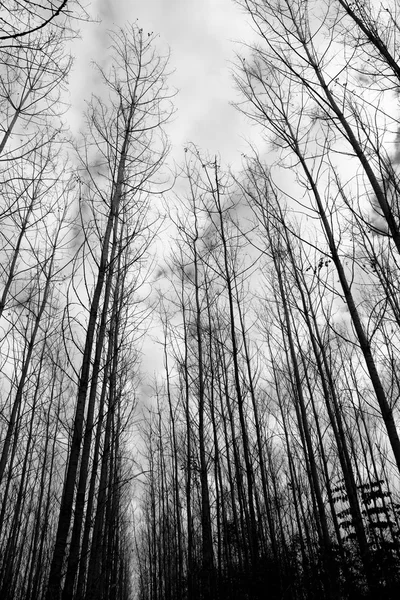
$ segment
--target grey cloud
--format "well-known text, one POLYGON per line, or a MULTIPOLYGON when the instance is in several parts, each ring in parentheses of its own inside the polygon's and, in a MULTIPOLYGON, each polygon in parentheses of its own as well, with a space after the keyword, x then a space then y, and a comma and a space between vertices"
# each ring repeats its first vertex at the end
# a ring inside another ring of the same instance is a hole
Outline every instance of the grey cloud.
POLYGON ((97 10, 101 19, 105 24, 107 23, 111 25, 112 23, 116 22, 117 18, 117 14, 115 10, 115 4, 110 0, 99 0, 97 3, 97 10))

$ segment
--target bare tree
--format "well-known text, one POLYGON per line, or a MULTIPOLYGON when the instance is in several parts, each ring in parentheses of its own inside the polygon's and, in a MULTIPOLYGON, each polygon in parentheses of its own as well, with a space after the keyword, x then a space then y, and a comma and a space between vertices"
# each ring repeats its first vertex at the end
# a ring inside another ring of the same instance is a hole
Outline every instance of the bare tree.
MULTIPOLYGON (((93 282, 87 290, 90 309, 85 330, 85 338, 80 370, 72 438, 58 522, 57 532, 47 592, 47 598, 58 598, 61 591, 63 566, 66 553, 80 459, 83 441, 85 453, 82 457, 79 509, 75 516, 78 525, 73 533, 74 546, 79 544, 84 493, 87 477, 87 464, 91 443, 93 404, 95 398, 98 355, 92 368, 95 337, 99 355, 104 343, 110 290, 118 254, 136 243, 138 266, 151 238, 146 217, 149 204, 149 192, 165 156, 167 146, 162 127, 170 115, 169 95, 166 90, 166 59, 157 56, 153 47, 153 36, 145 36, 142 29, 132 28, 111 34, 113 56, 109 71, 100 69, 101 77, 110 96, 110 103, 105 105, 100 98, 94 98, 88 110, 88 129, 83 147, 79 154, 83 169, 81 189, 90 200, 90 209, 93 220, 92 226, 100 242, 100 255, 94 250, 93 282), (87 408, 89 421, 84 443, 84 419, 87 408), (125 246, 119 250, 119 235, 125 236, 125 246), (95 386, 87 404, 90 381, 95 386), (103 326, 99 321, 103 309, 103 326)), ((71 561, 67 584, 69 594, 73 588, 77 551, 76 547, 71 561)), ((88 224, 84 223, 83 234, 89 244, 94 243, 88 224)), ((88 283, 88 274, 84 277, 88 283)))
POLYGON ((326 256, 333 261, 364 359, 397 464, 400 470, 400 443, 394 416, 378 371, 373 345, 365 329, 362 316, 358 308, 352 279, 347 274, 342 256, 341 243, 343 233, 338 217, 338 201, 350 184, 341 182, 336 171, 337 155, 344 151, 359 162, 361 169, 360 182, 371 202, 377 202, 396 249, 400 249, 396 219, 389 192, 380 181, 380 173, 389 159, 385 149, 375 155, 374 139, 383 140, 384 131, 390 127, 391 114, 377 110, 384 123, 379 122, 374 130, 374 122, 368 115, 369 101, 357 96, 350 84, 350 78, 354 76, 353 63, 346 53, 345 45, 337 45, 344 40, 334 36, 333 31, 342 32, 340 7, 323 8, 320 14, 321 26, 316 28, 311 19, 311 5, 272 2, 263 4, 250 2, 246 5, 261 36, 262 44, 255 52, 253 65, 242 63, 243 78, 238 78, 238 83, 253 109, 249 113, 270 132, 277 147, 290 152, 304 199, 301 205, 320 221, 322 233, 326 241, 326 256), (317 37, 332 19, 333 24, 321 49, 317 47, 317 37), (333 53, 341 48, 345 62, 340 68, 333 61, 333 53), (328 201, 334 193, 338 200, 334 203, 328 201), (339 80, 343 73, 347 79, 343 85, 339 80), (266 23, 271 28, 271 36, 266 31, 266 23), (293 102, 294 94, 298 94, 299 102, 293 102))
POLYGON ((17 0, 12 0, 2 7, 2 14, 0 18, 0 42, 2 47, 16 40, 25 42, 28 37, 28 45, 33 35, 45 29, 65 28, 70 17, 78 12, 84 13, 83 9, 79 3, 75 0, 44 0, 40 5, 32 0, 28 0, 22 4, 17 0))

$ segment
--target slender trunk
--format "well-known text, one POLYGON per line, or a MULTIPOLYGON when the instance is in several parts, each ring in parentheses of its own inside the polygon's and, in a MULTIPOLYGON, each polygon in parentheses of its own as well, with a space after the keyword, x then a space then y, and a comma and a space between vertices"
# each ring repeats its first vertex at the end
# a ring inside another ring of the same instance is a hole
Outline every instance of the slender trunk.
POLYGON ((167 392, 167 396, 172 433, 173 466, 174 488, 174 506, 176 526, 177 554, 177 575, 175 584, 178 591, 182 589, 183 581, 183 562, 182 535, 181 512, 181 502, 179 488, 179 468, 178 449, 176 432, 175 417, 172 403, 172 399, 170 385, 170 378, 168 361, 167 340, 166 331, 164 334, 164 359, 166 376, 167 392))
POLYGON ((83 600, 86 581, 86 575, 89 550, 90 535, 92 527, 94 504, 100 454, 100 449, 102 436, 104 415, 105 402, 108 389, 109 370, 112 357, 113 348, 109 343, 99 403, 99 408, 97 420, 97 425, 92 465, 92 472, 90 481, 82 543, 77 584, 75 594, 75 600, 83 600))
MULTIPOLYGON (((9 420, 0 461, 0 483, 1 483, 7 463, 10 449, 11 441, 13 435, 17 417, 23 397, 26 382, 31 364, 32 358, 36 343, 36 339, 39 332, 43 315, 49 300, 52 280, 55 246, 52 250, 52 254, 49 260, 48 272, 46 275, 46 282, 44 287, 42 299, 36 316, 35 316, 33 328, 27 347, 27 352, 22 369, 11 413, 9 420)), ((59 231, 56 236, 55 244, 57 243, 57 239, 59 231)))
MULTIPOLYGON (((30 563, 29 574, 26 586, 26 595, 29 600, 35 600, 33 589, 34 576, 40 562, 41 557, 40 536, 41 527, 43 526, 42 519, 43 504, 46 497, 46 488, 47 464, 50 456, 49 482, 51 477, 55 453, 55 445, 57 428, 52 437, 50 434, 51 411, 48 411, 47 416, 45 434, 45 443, 43 449, 43 460, 39 467, 40 479, 36 510, 34 519, 35 525, 32 544, 32 551, 30 555, 30 563), (52 446, 51 439, 53 440, 52 446)), ((49 400, 52 404, 55 400, 56 380, 56 366, 52 371, 52 379, 51 390, 49 396, 49 400)), ((55 414, 57 423, 59 416, 59 404, 55 414)))
MULTIPOLYGON (((365 332, 350 286, 347 280, 342 262, 335 243, 333 233, 324 208, 323 202, 321 198, 316 184, 298 147, 296 152, 311 188, 316 201, 328 243, 330 252, 337 271, 340 282, 354 327, 371 381, 378 403, 395 459, 397 467, 400 474, 400 441, 395 422, 392 409, 389 404, 380 378, 375 363, 370 343, 365 332)), ((399 253, 400 251, 400 233, 399 235, 399 253)))
POLYGON ((61 600, 70 600, 74 595, 75 580, 78 573, 79 555, 82 530, 87 482, 89 470, 89 462, 92 440, 96 402, 102 355, 106 336, 106 329, 114 272, 114 265, 117 248, 118 232, 118 220, 115 218, 113 238, 106 280, 100 323, 98 329, 95 352, 90 383, 90 389, 83 442, 81 463, 75 503, 74 517, 65 582, 61 600))
POLYGON ((215 162, 216 208, 218 212, 219 222, 219 233, 223 249, 223 265, 224 267, 223 278, 226 284, 228 297, 230 324, 229 324, 232 347, 232 357, 234 369, 234 374, 235 388, 237 400, 243 445, 243 451, 245 464, 250 518, 250 527, 249 532, 252 567, 254 570, 254 583, 256 583, 256 575, 258 567, 258 546, 256 517, 254 503, 254 495, 253 470, 250 457, 250 451, 247 427, 245 413, 244 400, 241 387, 239 362, 238 359, 239 353, 236 330, 236 322, 234 306, 234 278, 229 263, 229 253, 220 194, 220 187, 217 162, 215 162))
POLYGON ((78 387, 78 393, 73 428, 73 432, 60 508, 56 537, 48 583, 46 600, 59 600, 62 586, 62 571, 66 550, 68 534, 70 529, 76 480, 81 449, 87 392, 90 378, 91 358, 101 296, 106 275, 109 264, 108 260, 110 240, 115 221, 119 211, 125 172, 125 164, 130 135, 129 127, 127 127, 119 160, 117 178, 111 201, 110 209, 103 241, 96 283, 91 303, 81 370, 78 387))
POLYGON ((201 496, 202 549, 202 597, 206 599, 214 597, 214 557, 212 535, 210 503, 208 479, 208 468, 206 456, 205 437, 205 426, 204 422, 205 410, 205 397, 203 343, 203 336, 201 320, 200 286, 199 277, 199 259, 197 247, 198 234, 197 227, 197 214, 195 214, 196 224, 196 237, 193 241, 194 265, 194 278, 196 313, 196 325, 198 373, 198 413, 199 423, 198 428, 199 442, 201 496))
MULTIPOLYGON (((264 506, 266 511, 269 534, 271 544, 274 558, 276 565, 280 565, 279 554, 276 539, 275 527, 270 508, 270 496, 267 478, 268 472, 264 457, 263 444, 261 429, 252 370, 247 338, 245 327, 243 311, 239 301, 237 307, 242 336, 243 346, 246 363, 249 389, 252 404, 256 436, 258 455, 260 466, 261 478, 264 501, 264 506)), ((234 277, 235 290, 237 296, 237 281, 234 277)))
MULTIPOLYGON (((183 377, 184 402, 186 433, 186 484, 185 488, 186 500, 187 528, 187 551, 188 555, 187 564, 187 575, 188 597, 192 598, 196 597, 196 592, 194 584, 194 560, 193 537, 192 510, 192 438, 191 428, 192 430, 189 402, 189 380, 188 357, 188 344, 187 333, 186 310, 184 302, 181 303, 183 324, 184 346, 183 377)), ((182 295, 184 282, 182 277, 182 295)))
POLYGON ((287 300, 287 295, 283 284, 281 260, 274 248, 273 255, 280 293, 280 298, 283 307, 287 340, 289 346, 289 350, 294 378, 294 392, 296 397, 295 406, 299 416, 299 425, 300 433, 304 436, 305 444, 305 457, 310 469, 310 479, 311 489, 315 496, 318 509, 318 522, 321 528, 321 540, 323 547, 326 575, 325 590, 328 598, 339 598, 337 586, 337 575, 335 571, 335 565, 325 508, 319 478, 310 432, 305 404, 296 351, 292 331, 292 327, 287 300))

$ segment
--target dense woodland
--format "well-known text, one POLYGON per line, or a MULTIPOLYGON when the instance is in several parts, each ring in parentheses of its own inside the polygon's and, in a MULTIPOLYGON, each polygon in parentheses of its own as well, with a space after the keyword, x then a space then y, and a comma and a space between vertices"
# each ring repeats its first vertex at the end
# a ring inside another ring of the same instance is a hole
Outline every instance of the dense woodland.
POLYGON ((242 46, 233 71, 238 91, 236 105, 261 138, 260 146, 250 145, 239 172, 224 166, 224 156, 211 156, 193 140, 181 151, 181 165, 171 163, 168 124, 174 114, 174 91, 167 82, 172 65, 159 49, 157 37, 134 24, 108 32, 108 52, 97 68, 97 93, 88 98, 79 135, 69 132, 68 78, 74 58, 70 55, 81 23, 90 16, 74 1, 33 3, 11 0, 1 7, 0 56, 0 371, 0 600, 217 600, 398 599, 400 592, 400 371, 400 152, 399 148, 400 10, 397 0, 240 0, 243 19, 250 19, 256 35, 254 43, 242 46), (151 360, 142 343, 163 357, 164 368, 151 377, 151 360))

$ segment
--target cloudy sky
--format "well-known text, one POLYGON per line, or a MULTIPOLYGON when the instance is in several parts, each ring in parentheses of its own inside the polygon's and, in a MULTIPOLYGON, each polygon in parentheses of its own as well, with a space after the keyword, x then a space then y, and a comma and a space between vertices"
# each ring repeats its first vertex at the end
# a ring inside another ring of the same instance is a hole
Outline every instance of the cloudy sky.
MULTIPOLYGON (((122 26, 127 23, 136 23, 146 32, 152 32, 159 35, 159 49, 162 54, 171 53, 170 66, 173 73, 169 80, 170 86, 178 91, 174 101, 176 112, 172 123, 167 127, 172 147, 172 160, 181 165, 184 157, 184 146, 189 142, 193 142, 203 151, 212 155, 219 154, 223 165, 240 168, 242 160, 241 153, 248 151, 248 143, 256 134, 255 127, 230 104, 241 97, 235 89, 231 69, 236 53, 246 53, 240 42, 251 40, 253 34, 244 12, 231 0, 145 0, 92 0, 89 8, 91 17, 101 22, 81 24, 81 40, 73 43, 72 52, 76 59, 70 82, 72 109, 70 113, 70 124, 75 133, 80 129, 85 103, 96 90, 96 74, 90 62, 94 60, 101 64, 106 57, 108 41, 106 31, 115 25, 122 26)), ((143 370, 150 375, 162 372, 163 358, 161 349, 148 335, 143 347, 143 370)), ((143 389, 144 396, 151 391, 143 389)))
POLYGON ((239 7, 231 0, 147 0, 143 2, 136 0, 93 0, 90 10, 91 17, 101 19, 101 23, 82 24, 82 41, 74 43, 75 65, 71 79, 72 101, 74 108, 71 127, 79 129, 79 115, 82 111, 84 97, 88 98, 91 92, 95 92, 95 82, 89 60, 94 58, 99 62, 107 49, 105 31, 114 25, 122 25, 127 22, 136 23, 146 31, 159 34, 159 46, 161 52, 171 51, 170 65, 174 72, 170 78, 170 85, 178 90, 174 103, 177 110, 173 124, 169 127, 174 159, 181 162, 183 145, 190 141, 212 154, 219 153, 224 163, 239 167, 241 154, 246 151, 248 139, 252 136, 252 125, 229 103, 238 99, 239 95, 234 87, 231 71, 236 52, 244 51, 239 42, 251 39, 252 32, 246 17, 239 7))

